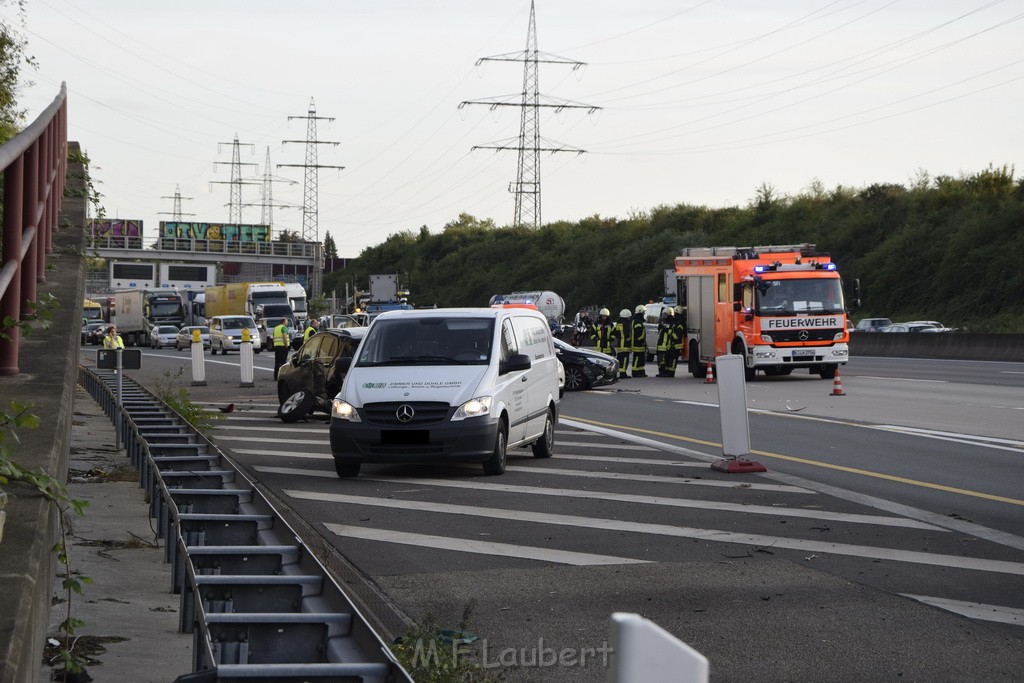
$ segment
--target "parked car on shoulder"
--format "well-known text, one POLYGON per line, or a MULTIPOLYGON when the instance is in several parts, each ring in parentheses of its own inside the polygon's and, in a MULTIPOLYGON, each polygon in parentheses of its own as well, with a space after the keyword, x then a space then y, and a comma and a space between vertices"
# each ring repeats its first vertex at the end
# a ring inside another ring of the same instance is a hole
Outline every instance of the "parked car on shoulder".
POLYGON ((565 378, 564 387, 566 391, 575 391, 588 389, 618 382, 619 366, 618 361, 615 357, 589 349, 576 348, 559 339, 554 339, 556 355, 564 367, 565 378))
POLYGON ((165 346, 169 346, 175 343, 179 328, 172 325, 153 325, 149 333, 150 343, 150 347, 156 349, 161 349, 165 346))
POLYGON ((855 331, 860 332, 878 332, 894 323, 888 318, 865 318, 859 321, 858 321, 855 327, 855 331))
POLYGON ((239 315, 225 315, 212 317, 209 324, 210 346, 211 355, 216 355, 218 351, 226 355, 227 351, 239 351, 242 342, 243 330, 248 330, 249 338, 253 345, 253 351, 258 354, 262 349, 262 340, 255 321, 251 316, 239 315))
POLYGON ((209 328, 206 326, 188 326, 181 328, 175 338, 175 349, 179 350, 191 348, 193 330, 199 330, 200 334, 200 339, 204 349, 210 348, 210 339, 209 328))
POLYGON ((331 401, 340 390, 346 372, 337 362, 344 358, 351 359, 366 331, 364 327, 357 328, 331 329, 314 334, 292 355, 289 361, 279 369, 277 391, 279 403, 278 417, 285 422, 294 422, 306 417, 315 410, 330 414, 331 401))
POLYGON ((920 322, 908 322, 906 323, 894 323, 881 330, 881 332, 888 333, 918 333, 923 331, 927 331, 935 329, 931 324, 920 322))

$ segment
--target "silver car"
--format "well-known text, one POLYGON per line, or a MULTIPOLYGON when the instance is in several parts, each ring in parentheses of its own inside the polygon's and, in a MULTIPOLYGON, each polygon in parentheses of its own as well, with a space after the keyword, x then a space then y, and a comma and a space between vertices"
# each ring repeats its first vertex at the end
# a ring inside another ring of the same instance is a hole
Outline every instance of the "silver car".
POLYGON ((179 331, 175 339, 175 349, 179 350, 191 348, 192 340, 192 331, 197 329, 200 333, 200 339, 204 349, 210 348, 210 339, 209 328, 205 326, 186 326, 179 331))
POLYGON ((179 331, 177 327, 170 325, 155 325, 151 328, 150 335, 150 348, 159 349, 174 344, 179 331))
POLYGON ((209 329, 211 354, 216 355, 218 351, 225 354, 229 351, 240 351, 244 329, 248 331, 248 336, 253 346, 253 351, 258 354, 262 351, 262 340, 256 322, 252 316, 240 315, 227 315, 223 316, 216 316, 210 319, 209 329))

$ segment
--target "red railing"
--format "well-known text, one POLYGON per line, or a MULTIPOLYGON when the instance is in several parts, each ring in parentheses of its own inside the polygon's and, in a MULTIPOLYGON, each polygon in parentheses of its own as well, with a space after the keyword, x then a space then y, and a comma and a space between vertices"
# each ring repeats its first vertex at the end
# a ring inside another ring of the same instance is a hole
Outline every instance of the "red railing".
MULTIPOLYGON (((3 240, 0 273, 0 328, 5 319, 21 321, 24 304, 37 302, 37 283, 45 282, 46 255, 53 250, 52 233, 56 226, 64 190, 67 160, 67 117, 66 86, 62 84, 59 94, 44 112, 31 124, 0 148, 0 168, 3 174, 3 240)), ((18 375, 18 350, 21 330, 15 325, 3 330, 6 338, 0 337, 0 375, 18 375)))

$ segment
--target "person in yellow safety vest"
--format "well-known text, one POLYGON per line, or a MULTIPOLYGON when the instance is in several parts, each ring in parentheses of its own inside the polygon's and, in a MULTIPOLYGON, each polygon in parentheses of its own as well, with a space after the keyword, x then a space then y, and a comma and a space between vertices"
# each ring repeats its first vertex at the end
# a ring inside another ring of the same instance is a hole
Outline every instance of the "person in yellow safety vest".
POLYGON ((615 326, 610 317, 610 311, 606 307, 599 310, 599 317, 592 327, 591 336, 597 351, 603 353, 611 355, 615 355, 614 342, 614 332, 615 326))
POLYGON ((273 331, 273 338, 275 358, 274 361, 274 380, 277 380, 279 368, 287 361, 287 356, 290 344, 290 336, 286 318, 282 318, 280 324, 275 327, 273 331))
POLYGON ((618 320, 615 325, 615 345, 617 349, 616 357, 619 363, 619 379, 629 379, 628 373, 630 356, 632 347, 632 324, 630 318, 630 311, 627 309, 622 309, 618 320))
POLYGON ((673 323, 673 346, 670 353, 667 365, 667 371, 671 377, 674 377, 679 359, 683 356, 683 352, 686 342, 686 317, 682 306, 676 306, 674 310, 673 323))
POLYGON ((632 348, 633 356, 632 375, 634 378, 647 376, 645 370, 647 349, 646 344, 646 331, 644 325, 644 315, 646 311, 646 306, 642 304, 638 304, 635 309, 634 315, 631 321, 632 329, 632 348))
POLYGON ((309 340, 311 336, 317 333, 318 329, 318 323, 316 319, 310 319, 308 326, 304 332, 303 337, 303 343, 309 340))
POLYGON ((671 308, 665 308, 659 321, 658 328, 658 337, 656 346, 658 370, 657 377, 669 377, 673 376, 668 372, 668 366, 670 350, 674 347, 674 310, 671 308))
POLYGON ((108 333, 103 340, 103 345, 104 349, 118 349, 116 348, 124 349, 125 347, 124 343, 121 337, 117 334, 117 330, 116 326, 111 326, 108 331, 108 333))

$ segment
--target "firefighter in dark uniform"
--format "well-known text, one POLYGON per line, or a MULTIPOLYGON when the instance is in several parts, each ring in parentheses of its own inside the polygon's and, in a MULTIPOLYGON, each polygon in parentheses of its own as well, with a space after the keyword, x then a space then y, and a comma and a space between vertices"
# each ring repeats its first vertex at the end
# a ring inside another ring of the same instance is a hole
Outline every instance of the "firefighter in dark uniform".
POLYGON ((686 317, 684 313, 684 309, 680 306, 676 306, 674 310, 672 338, 673 344, 669 353, 669 357, 666 369, 670 377, 674 377, 678 362, 682 356, 686 341, 686 317))
POLYGON ((591 333, 591 338, 597 351, 603 353, 611 355, 615 355, 614 342, 614 334, 615 326, 610 317, 610 311, 606 308, 601 308, 599 314, 599 316, 592 326, 591 333))
POLYGON ((646 309, 645 305, 641 304, 635 307, 634 315, 631 321, 632 331, 632 345, 633 356, 632 375, 634 378, 639 377, 646 377, 645 367, 646 363, 646 332, 644 326, 644 316, 646 309))
POLYGON ((632 345, 632 325, 630 313, 629 309, 621 309, 619 319, 615 325, 615 345, 617 349, 616 357, 619 363, 619 379, 625 379, 629 378, 628 371, 632 345))
POLYGON ((666 307, 663 311, 658 326, 658 337, 656 346, 658 370, 657 377, 670 377, 674 375, 669 373, 668 368, 671 351, 674 346, 674 310, 670 307, 666 307))

